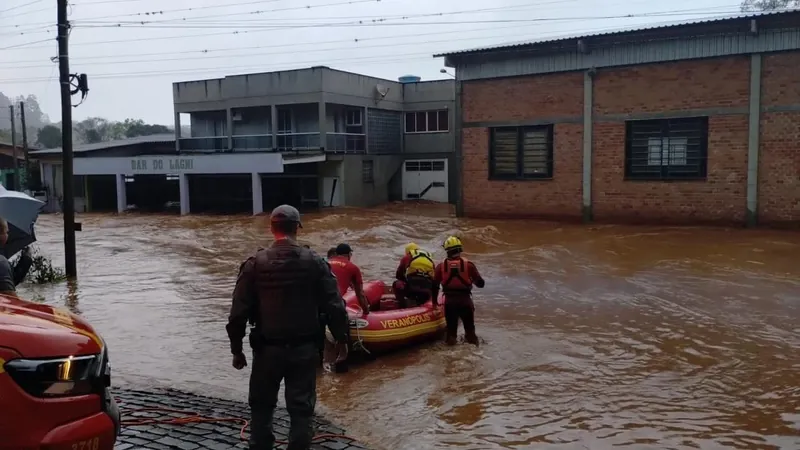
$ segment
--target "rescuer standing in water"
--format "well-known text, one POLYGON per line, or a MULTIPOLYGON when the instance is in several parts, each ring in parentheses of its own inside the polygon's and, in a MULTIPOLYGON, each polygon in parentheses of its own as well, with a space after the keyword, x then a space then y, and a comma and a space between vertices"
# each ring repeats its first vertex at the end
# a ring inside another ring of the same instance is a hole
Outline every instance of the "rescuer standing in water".
POLYGON ((312 419, 316 402, 316 372, 318 365, 318 338, 321 334, 319 312, 325 312, 328 326, 337 344, 340 360, 347 356, 347 334, 349 322, 345 308, 337 289, 337 283, 327 263, 313 251, 298 244, 296 240, 298 228, 302 228, 299 212, 293 206, 281 205, 273 210, 270 219, 275 242, 268 248, 259 250, 241 265, 234 292, 227 330, 233 357, 232 366, 240 371, 247 364, 242 345, 248 319, 256 324, 250 334, 250 344, 253 350, 253 364, 249 387, 249 403, 252 413, 250 450, 271 450, 275 442, 272 426, 273 416, 281 381, 285 382, 285 404, 290 417, 289 450, 309 450, 313 438, 312 419))
POLYGON ((456 343, 459 319, 463 323, 466 341, 477 346, 480 342, 475 332, 474 315, 474 305, 471 293, 473 285, 483 289, 485 283, 474 264, 461 256, 463 249, 463 245, 460 239, 454 235, 446 239, 443 246, 447 253, 447 258, 435 268, 435 281, 441 283, 441 288, 445 298, 444 308, 447 331, 446 343, 451 346, 456 343))

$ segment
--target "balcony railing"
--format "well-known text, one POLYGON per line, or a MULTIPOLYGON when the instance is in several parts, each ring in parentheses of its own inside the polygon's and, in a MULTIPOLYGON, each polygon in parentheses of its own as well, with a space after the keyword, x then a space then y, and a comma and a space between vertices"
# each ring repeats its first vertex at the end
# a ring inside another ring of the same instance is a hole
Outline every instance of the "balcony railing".
POLYGON ((235 135, 232 137, 233 143, 233 151, 273 151, 273 137, 270 133, 266 135, 235 135))
POLYGON ((366 134, 344 133, 326 133, 326 144, 325 151, 331 153, 366 153, 366 134))
POLYGON ((228 149, 228 140, 227 136, 216 136, 214 137, 200 137, 180 138, 179 145, 181 150, 192 151, 207 151, 211 152, 218 151, 223 151, 228 149))
POLYGON ((313 133, 298 133, 276 134, 276 147, 279 152, 315 151, 319 151, 321 149, 320 142, 320 135, 317 131, 313 133))

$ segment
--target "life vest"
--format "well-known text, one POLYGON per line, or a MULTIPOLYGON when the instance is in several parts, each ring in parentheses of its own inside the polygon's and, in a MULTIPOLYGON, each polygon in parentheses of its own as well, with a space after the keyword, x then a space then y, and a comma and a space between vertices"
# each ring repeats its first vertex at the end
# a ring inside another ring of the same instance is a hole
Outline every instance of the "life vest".
POLYGON ((435 264, 430 253, 424 250, 416 249, 410 252, 411 259, 406 270, 406 276, 415 275, 421 275, 433 278, 435 268, 435 264))
POLYGON ((468 270, 469 261, 465 258, 459 257, 454 259, 445 259, 441 266, 441 275, 443 291, 467 291, 471 290, 473 283, 468 270))

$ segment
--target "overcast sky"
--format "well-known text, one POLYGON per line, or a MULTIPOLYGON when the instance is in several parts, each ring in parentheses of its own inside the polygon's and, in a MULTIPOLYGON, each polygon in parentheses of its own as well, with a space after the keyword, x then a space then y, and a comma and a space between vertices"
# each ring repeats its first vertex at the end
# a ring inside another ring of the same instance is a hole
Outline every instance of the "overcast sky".
MULTIPOLYGON (((70 38, 71 72, 88 74, 91 91, 85 103, 72 111, 75 120, 97 115, 118 121, 130 117, 168 125, 173 125, 172 82, 323 65, 390 79, 406 74, 420 75, 424 80, 441 79, 442 60, 430 57, 438 52, 562 36, 738 14, 738 0, 673 0, 664 3, 651 0, 498 0, 491 2, 472 0, 179 0, 72 0, 70 18, 74 27, 70 38)), ((9 96, 35 94, 52 121, 61 120, 57 65, 49 59, 56 55, 56 0, 0 0, 0 91, 9 96)))

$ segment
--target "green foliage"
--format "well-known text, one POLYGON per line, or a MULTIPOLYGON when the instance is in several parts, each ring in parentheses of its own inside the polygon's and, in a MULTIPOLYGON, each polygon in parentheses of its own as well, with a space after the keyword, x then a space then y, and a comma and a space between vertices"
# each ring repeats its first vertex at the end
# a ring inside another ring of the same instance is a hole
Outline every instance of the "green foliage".
MULTIPOLYGON (((3 115, 3 111, 8 111, 9 105, 15 105, 15 121, 17 145, 22 146, 20 102, 24 103, 26 126, 30 143, 34 144, 33 137, 36 136, 36 145, 49 149, 61 147, 61 128, 59 124, 51 124, 47 115, 43 113, 35 95, 19 96, 13 99, 5 96, 0 91, 0 141, 11 142, 11 121, 3 115)), ((73 123, 73 139, 76 144, 95 143, 128 138, 158 134, 172 133, 173 129, 165 125, 149 124, 140 119, 128 118, 121 122, 114 121, 99 117, 90 117, 85 120, 73 123)))
POLYGON ((743 0, 741 4, 741 10, 745 12, 773 11, 790 8, 800 7, 800 0, 743 0))
POLYGON ((33 263, 27 276, 27 281, 33 284, 48 284, 57 283, 66 280, 65 272, 60 268, 53 265, 52 260, 43 255, 35 247, 32 250, 33 263))
POLYGON ((95 143, 140 136, 146 136, 156 134, 171 133, 172 129, 164 125, 148 124, 140 119, 127 119, 122 122, 110 121, 106 119, 98 117, 92 117, 79 122, 74 125, 75 136, 79 142, 86 143, 95 143))
POLYGON ((62 136, 61 129, 54 125, 46 125, 37 131, 37 141, 40 146, 49 149, 61 147, 62 141, 62 136))
POLYGON ((132 119, 128 118, 122 124, 124 130, 125 136, 129 138, 140 136, 147 136, 157 134, 162 134, 171 133, 173 130, 167 126, 155 124, 146 124, 142 119, 132 119))

